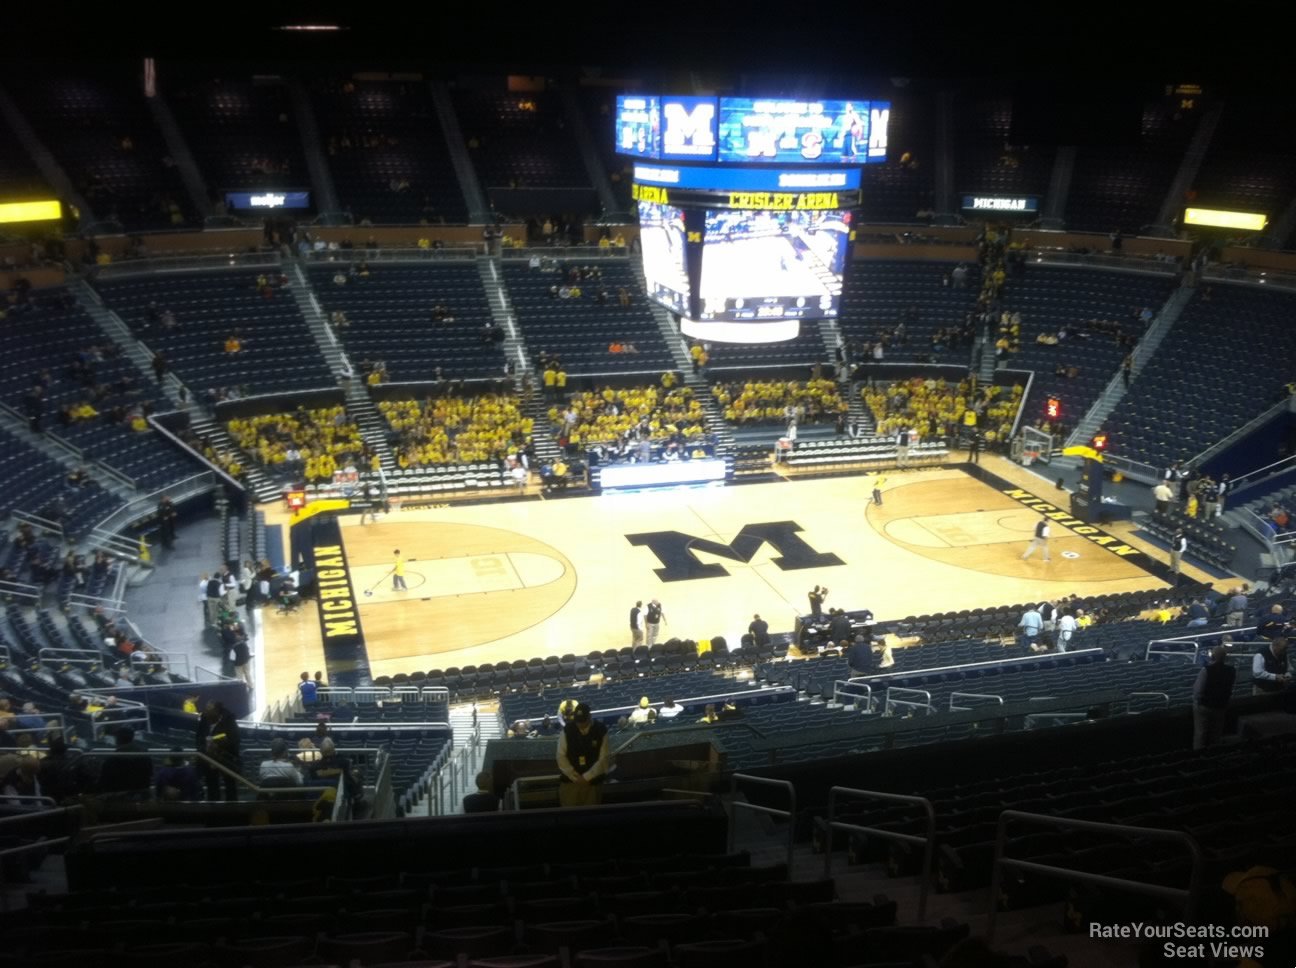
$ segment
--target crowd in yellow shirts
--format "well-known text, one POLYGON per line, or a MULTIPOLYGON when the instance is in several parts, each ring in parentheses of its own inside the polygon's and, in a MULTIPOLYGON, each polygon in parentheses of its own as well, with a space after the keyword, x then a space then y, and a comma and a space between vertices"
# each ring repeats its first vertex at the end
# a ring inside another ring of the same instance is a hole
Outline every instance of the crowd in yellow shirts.
POLYGON ((599 391, 572 394, 567 408, 551 407, 548 416, 558 433, 573 443, 586 444, 619 440, 631 431, 647 429, 649 439, 664 440, 677 433, 689 438, 703 434, 703 412, 691 389, 686 387, 666 389, 650 385, 615 389, 606 387, 599 391))
POLYGON ((264 466, 274 468, 280 465, 300 463, 303 467, 303 477, 309 481, 331 480, 336 469, 361 462, 365 448, 358 426, 349 418, 342 405, 326 408, 308 409, 300 406, 294 413, 262 415, 231 420, 226 425, 231 436, 240 447, 264 466))
POLYGON ((516 396, 497 394, 484 394, 476 396, 449 396, 425 400, 380 401, 377 407, 400 437, 395 448, 397 463, 403 468, 455 462, 472 462, 503 458, 524 447, 532 431, 533 421, 521 413, 516 396))
POLYGON ((861 395, 864 403, 873 415, 878 435, 888 436, 902 429, 913 429, 922 437, 956 436, 961 425, 979 427, 988 441, 1001 440, 1008 434, 1021 401, 1022 387, 989 386, 974 392, 970 379, 953 385, 942 379, 915 377, 909 380, 862 388, 861 395), (976 412, 975 423, 969 423, 965 418, 970 408, 976 412))
POLYGON ((740 385, 736 383, 720 384, 713 387, 712 392, 727 421, 740 424, 784 422, 794 417, 798 423, 813 423, 822 420, 835 420, 837 416, 848 412, 850 405, 840 396, 838 386, 834 381, 826 379, 814 379, 807 381, 749 381, 740 385))

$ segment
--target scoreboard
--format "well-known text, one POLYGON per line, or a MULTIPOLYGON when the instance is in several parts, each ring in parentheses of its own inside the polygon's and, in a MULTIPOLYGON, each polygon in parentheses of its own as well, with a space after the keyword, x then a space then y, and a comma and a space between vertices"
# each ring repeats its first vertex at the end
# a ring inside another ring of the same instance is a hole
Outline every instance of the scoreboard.
POLYGON ((638 210, 645 276, 651 296, 681 318, 682 332, 719 342, 775 342, 796 337, 801 321, 838 316, 856 207, 860 204, 861 164, 884 159, 888 105, 865 101, 798 101, 755 99, 715 99, 627 95, 618 99, 617 151, 637 157, 631 191, 638 210))
POLYGON ((731 164, 831 164, 854 165, 886 162, 891 102, 862 99, 828 100, 650 95, 622 95, 617 98, 614 136, 617 153, 643 159, 731 164))

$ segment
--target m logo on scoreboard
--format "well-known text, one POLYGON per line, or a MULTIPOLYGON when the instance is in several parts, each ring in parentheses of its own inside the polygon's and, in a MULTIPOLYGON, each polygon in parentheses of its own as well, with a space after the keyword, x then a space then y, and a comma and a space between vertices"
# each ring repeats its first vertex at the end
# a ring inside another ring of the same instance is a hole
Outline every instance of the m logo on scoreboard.
POLYGON ((834 554, 818 552, 800 537, 801 526, 792 520, 745 525, 728 544, 676 531, 652 532, 626 535, 627 540, 634 546, 648 546, 665 567, 653 570, 663 582, 669 582, 729 576, 727 569, 718 563, 703 563, 696 555, 700 552, 740 563, 750 563, 762 547, 767 544, 774 548, 780 555, 769 560, 779 569, 785 571, 845 565, 844 561, 834 554))
POLYGON ((717 145, 717 127, 716 104, 713 99, 697 98, 662 101, 661 108, 663 123, 662 149, 664 157, 679 156, 714 156, 717 145))

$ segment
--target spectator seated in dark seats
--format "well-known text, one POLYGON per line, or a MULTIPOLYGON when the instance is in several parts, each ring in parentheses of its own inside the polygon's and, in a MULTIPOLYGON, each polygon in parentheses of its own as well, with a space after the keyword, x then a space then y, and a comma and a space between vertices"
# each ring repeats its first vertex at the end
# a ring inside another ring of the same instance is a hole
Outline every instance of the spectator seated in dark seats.
POLYGON ((303 784, 302 776, 297 766, 289 756, 289 746, 287 740, 281 737, 273 740, 270 746, 271 758, 261 762, 259 768, 258 785, 262 787, 275 788, 297 787, 303 784))
POLYGON ((157 799, 165 801, 196 801, 201 799, 202 789, 199 774, 193 765, 183 755, 179 747, 171 749, 173 754, 166 759, 163 766, 158 769, 154 779, 154 792, 157 799))
MULTIPOLYGON (((131 755, 113 755, 106 759, 100 772, 99 791, 104 794, 128 796, 136 798, 146 798, 151 791, 153 778, 152 763, 148 757, 131 755)), ((122 726, 116 732, 115 754, 136 754, 148 752, 148 747, 135 739, 134 730, 128 726, 122 726)))
POLYGON ((462 808, 465 814, 471 813, 498 812, 501 805, 500 797, 493 791, 493 778, 491 773, 483 771, 476 775, 476 791, 464 797, 462 808))

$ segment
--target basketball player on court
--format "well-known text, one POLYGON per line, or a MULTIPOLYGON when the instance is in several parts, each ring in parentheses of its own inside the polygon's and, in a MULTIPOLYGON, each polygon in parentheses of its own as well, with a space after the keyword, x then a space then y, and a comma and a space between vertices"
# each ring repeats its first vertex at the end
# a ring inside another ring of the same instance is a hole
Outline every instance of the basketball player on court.
POLYGON ((874 476, 872 484, 872 501, 874 505, 882 506, 882 488, 886 481, 886 477, 880 473, 874 476))
POLYGON ((397 549, 393 552, 394 556, 394 562, 392 571, 393 581, 392 591, 408 589, 404 577, 405 571, 405 561, 402 556, 400 550, 397 549))
POLYGON ((1047 519, 1036 522, 1034 536, 1021 558, 1025 560, 1031 556, 1037 548, 1043 550, 1043 560, 1046 564, 1051 561, 1049 552, 1048 541, 1050 534, 1050 526, 1047 519))

